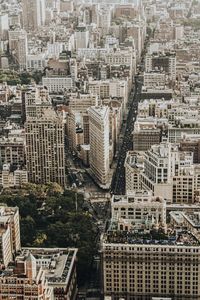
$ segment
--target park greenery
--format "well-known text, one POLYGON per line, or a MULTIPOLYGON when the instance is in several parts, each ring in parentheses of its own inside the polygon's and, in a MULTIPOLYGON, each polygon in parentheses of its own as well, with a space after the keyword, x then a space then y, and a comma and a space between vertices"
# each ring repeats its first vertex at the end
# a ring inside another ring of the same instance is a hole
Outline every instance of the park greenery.
POLYGON ((182 25, 192 27, 194 31, 200 30, 200 21, 199 19, 195 19, 189 18, 188 19, 184 19, 182 22, 182 25))
POLYGON ((42 185, 26 184, 22 189, 13 191, 5 190, 0 196, 0 203, 4 203, 10 206, 19 206, 20 218, 21 238, 22 246, 41 247, 78 247, 78 260, 77 265, 79 284, 83 284, 89 274, 90 268, 92 264, 93 258, 96 253, 96 245, 95 241, 97 236, 97 231, 92 217, 84 207, 84 196, 71 191, 63 191, 59 185, 53 183, 46 185, 42 185))
POLYGON ((19 73, 13 70, 1 70, 0 68, 0 83, 7 82, 8 85, 14 86, 19 84, 24 85, 29 85, 33 81, 37 84, 39 84, 41 82, 42 78, 43 75, 41 71, 35 71, 32 73, 27 72, 23 72, 19 73))

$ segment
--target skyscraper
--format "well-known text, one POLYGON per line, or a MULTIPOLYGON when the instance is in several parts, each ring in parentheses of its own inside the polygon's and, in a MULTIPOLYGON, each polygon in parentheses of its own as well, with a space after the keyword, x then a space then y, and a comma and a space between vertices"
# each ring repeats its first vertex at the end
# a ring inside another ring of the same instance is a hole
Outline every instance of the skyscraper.
POLYGON ((19 29, 15 30, 10 30, 9 33, 9 50, 11 55, 12 55, 16 62, 19 66, 20 70, 23 70, 27 68, 27 56, 28 52, 27 35, 26 31, 22 29, 19 29))
POLYGON ((1 39, 5 39, 6 38, 7 40, 7 36, 9 27, 8 14, 0 14, 0 31, 1 39))
POLYGON ((42 25, 44 25, 45 21, 45 0, 23 0, 22 2, 22 6, 23 24, 23 28, 28 31, 31 30, 35 30, 42 25))
POLYGON ((105 106, 97 107, 92 106, 88 111, 89 113, 90 138, 90 164, 91 170, 95 178, 100 184, 105 185, 108 183, 109 168, 109 108, 105 106))
POLYGON ((28 117, 25 125, 26 135, 26 153, 28 176, 30 182, 37 183, 43 183, 56 182, 62 186, 65 186, 65 163, 64 140, 64 125, 62 120, 56 113, 53 109, 47 108, 40 117, 28 117))

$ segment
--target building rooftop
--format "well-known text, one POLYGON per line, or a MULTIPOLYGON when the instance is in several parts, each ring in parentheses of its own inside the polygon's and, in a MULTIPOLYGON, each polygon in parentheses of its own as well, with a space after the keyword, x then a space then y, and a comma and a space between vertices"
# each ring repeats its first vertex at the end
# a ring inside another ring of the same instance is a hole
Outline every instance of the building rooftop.
POLYGON ((183 216, 182 212, 178 211, 170 211, 170 216, 177 224, 181 225, 182 224, 184 219, 183 216))
POLYGON ((198 229, 200 229, 200 212, 195 212, 190 214, 188 213, 182 213, 182 216, 194 227, 198 229))
POLYGON ((150 55, 149 55, 146 57, 151 56, 154 58, 158 58, 169 57, 175 57, 176 56, 175 52, 169 51, 165 51, 164 53, 162 52, 154 52, 150 55))
POLYGON ((23 136, 21 137, 18 136, 14 137, 12 136, 7 138, 4 136, 5 137, 0 137, 0 145, 4 145, 8 144, 8 145, 13 144, 17 145, 16 144, 22 145, 24 144, 24 140, 23 136))
POLYGON ((91 112, 93 114, 97 115, 99 118, 104 119, 107 113, 109 108, 106 106, 92 106, 89 108, 89 112, 91 112))
POLYGON ((73 248, 23 248, 18 254, 15 259, 15 263, 11 263, 7 269, 0 271, 0 277, 10 276, 13 277, 17 276, 19 278, 25 276, 23 269, 20 275, 19 270, 15 272, 16 262, 19 261, 28 261, 31 257, 36 263, 36 272, 42 267, 45 272, 45 276, 48 282, 48 285, 60 285, 64 284, 65 286, 69 280, 71 272, 72 273, 74 265, 76 259, 77 249, 73 248))
POLYGON ((133 191, 131 192, 133 193, 126 195, 113 195, 112 200, 113 205, 116 203, 128 204, 133 203, 140 203, 142 206, 142 203, 148 203, 148 202, 160 204, 158 203, 165 203, 164 199, 162 197, 154 196, 153 196, 151 191, 140 190, 136 191, 137 190, 133 191))
POLYGON ((42 266, 46 273, 46 277, 48 281, 48 283, 53 285, 54 283, 59 284, 66 283, 69 279, 69 275, 70 275, 74 264, 77 252, 77 249, 73 248, 69 249, 65 248, 22 248, 22 252, 20 256, 27 256, 30 252, 36 260, 37 267, 38 266, 42 266))
POLYGON ((108 230, 106 234, 104 234, 103 239, 104 244, 128 244, 151 245, 158 245, 165 246, 163 245, 178 246, 200 246, 200 242, 191 233, 186 231, 178 232, 174 232, 170 234, 167 234, 163 231, 161 229, 157 230, 146 230, 144 229, 128 231, 121 231, 117 230, 117 224, 112 223, 112 228, 108 230))
POLYGON ((0 222, 1 220, 1 219, 5 218, 5 217, 13 215, 18 212, 19 208, 18 210, 18 207, 8 207, 5 205, 1 205, 0 208, 0 222))
POLYGON ((144 160, 143 155, 133 151, 131 151, 127 152, 127 154, 125 164, 126 164, 133 168, 143 169, 144 167, 144 160))

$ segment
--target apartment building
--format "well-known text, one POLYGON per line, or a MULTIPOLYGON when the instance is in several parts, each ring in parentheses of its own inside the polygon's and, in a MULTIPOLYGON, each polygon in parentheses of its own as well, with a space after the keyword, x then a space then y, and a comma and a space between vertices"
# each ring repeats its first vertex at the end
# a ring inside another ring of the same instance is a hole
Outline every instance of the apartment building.
POLYGON ((171 80, 174 81, 176 80, 176 56, 174 52, 165 52, 164 54, 160 53, 147 54, 146 58, 145 59, 145 71, 148 73, 154 71, 158 71, 165 72, 165 74, 168 74, 171 80))
POLYGON ((142 154, 133 153, 129 153, 125 162, 126 178, 126 186, 127 190, 134 190, 137 186, 145 190, 149 190, 153 192, 154 196, 161 196, 169 202, 172 203, 194 203, 197 199, 196 194, 199 189, 200 179, 200 173, 199 175, 200 168, 199 164, 193 164, 193 152, 186 152, 180 151, 177 144, 172 144, 165 142, 158 145, 154 145, 148 150, 142 154), (143 163, 138 166, 139 159, 143 163))
POLYGON ((91 93, 98 96, 100 100, 112 98, 121 98, 122 100, 122 107, 123 115, 125 115, 128 98, 128 90, 129 92, 128 86, 128 82, 124 80, 116 80, 112 79, 114 80, 104 80, 106 81, 100 80, 90 80, 88 84, 88 88, 90 92, 91 93))
POLYGON ((102 99, 112 97, 124 97, 126 102, 128 95, 128 86, 126 81, 122 80, 104 80, 106 81, 99 80, 101 81, 95 80, 90 80, 89 83, 88 87, 90 92, 95 95, 95 94, 99 96, 101 100, 102 99))
POLYGON ((86 93, 85 94, 81 93, 71 93, 69 96, 69 107, 71 111, 78 112, 86 112, 89 107, 92 106, 97 106, 98 104, 98 97, 96 94, 86 93))
POLYGON ((183 151, 189 151, 193 152, 193 162, 196 163, 200 163, 200 137, 199 135, 195 135, 185 134, 180 142, 180 150, 183 151))
POLYGON ((9 138, 3 137, 1 138, 0 139, 0 163, 1 165, 5 164, 9 164, 13 167, 16 168, 25 164, 25 139, 22 137, 17 137, 9 138))
POLYGON ((168 83, 167 76, 165 73, 155 72, 148 72, 150 73, 144 72, 144 86, 149 87, 147 88, 162 87, 164 88, 167 83, 168 83))
POLYGON ((82 24, 81 24, 76 28, 75 35, 75 47, 77 51, 80 48, 88 48, 89 44, 89 40, 90 34, 87 28, 88 27, 86 27, 82 24))
POLYGON ((74 85, 73 81, 71 77, 60 76, 54 75, 56 76, 47 76, 42 78, 43 87, 44 86, 48 88, 49 93, 57 93, 71 90, 72 88, 73 90, 74 85))
POLYGON ((198 182, 198 177, 192 175, 190 169, 193 168, 193 153, 189 152, 179 152, 177 145, 166 143, 162 143, 159 145, 155 145, 149 150, 144 154, 144 173, 141 175, 142 185, 143 188, 152 190, 154 193, 154 195, 158 195, 162 196, 169 201, 176 203, 180 201, 192 203, 195 199, 194 198, 194 188, 192 195, 190 189, 191 185, 185 185, 188 181, 188 183, 192 180, 192 187, 194 187, 194 181, 195 177, 198 182), (184 198, 180 197, 184 195, 184 198))
POLYGON ((23 106, 25 118, 32 117, 37 118, 35 117, 40 117, 47 108, 51 108, 51 104, 48 91, 44 88, 42 87, 38 87, 36 88, 32 88, 24 90, 23 93, 22 100, 23 98, 23 106))
POLYGON ((35 183, 43 183, 56 182, 62 186, 65 186, 65 160, 64 137, 64 126, 62 118, 57 115, 55 111, 51 108, 47 108, 40 117, 31 117, 27 118, 25 125, 26 137, 26 156, 28 176, 29 181, 35 183))
POLYGON ((0 172, 0 186, 2 186, 4 188, 18 187, 18 188, 22 186, 28 182, 28 174, 26 169, 19 169, 19 168, 14 171, 11 170, 11 168, 10 164, 4 164, 1 171, 0 172))
POLYGON ((126 193, 130 193, 135 190, 140 190, 141 188, 141 174, 144 170, 144 157, 143 155, 133 151, 128 151, 126 157, 124 166, 125 168, 126 188, 126 193))
POLYGON ((65 300, 65 299, 74 300, 77 294, 76 267, 76 261, 77 249, 69 248, 70 249, 64 248, 23 248, 14 259, 14 262, 9 264, 5 271, 0 274, 0 300, 15 298, 35 300, 35 299, 50 300, 56 299, 65 300))
POLYGON ((80 59, 86 58, 87 59, 96 59, 98 58, 103 59, 103 58, 105 59, 106 54, 109 53, 110 50, 106 48, 80 48, 78 49, 77 50, 77 57, 80 59))
POLYGON ((117 16, 117 18, 126 16, 129 17, 134 18, 136 17, 138 12, 136 7, 132 4, 128 4, 124 5, 120 4, 122 5, 116 5, 115 8, 115 12, 114 10, 115 16, 116 18, 117 16))
POLYGON ((126 24, 127 36, 128 37, 132 37, 134 40, 136 53, 137 63, 139 60, 142 52, 143 46, 144 48, 144 43, 146 35, 146 25, 144 21, 142 20, 138 21, 138 20, 133 23, 128 24, 128 27, 126 24))
POLYGON ((105 57, 105 62, 110 65, 118 65, 122 66, 124 65, 129 66, 132 72, 132 76, 133 75, 136 69, 136 62, 135 58, 134 51, 131 47, 129 49, 128 47, 124 49, 122 48, 114 49, 114 50, 109 52, 105 57))
POLYGON ((9 263, 13 260, 13 255, 20 250, 21 246, 20 236, 19 217, 19 209, 16 207, 8 207, 4 205, 1 205, 0 208, 0 260, 0 264, 5 267, 7 267, 9 263))
POLYGON ((190 119, 181 119, 177 125, 169 124, 168 129, 168 136, 169 142, 174 143, 180 143, 184 134, 188 135, 200 135, 200 120, 190 119))
POLYGON ((100 30, 101 34, 101 35, 105 35, 109 33, 109 29, 111 25, 112 15, 112 9, 111 7, 106 5, 101 5, 103 6, 99 6, 97 10, 97 24, 100 30))
POLYGON ((133 134, 133 150, 136 151, 145 151, 149 149, 152 145, 159 144, 161 141, 161 129, 156 126, 155 122, 147 122, 149 121, 145 119, 143 123, 142 121, 144 120, 140 120, 138 119, 135 123, 133 134))

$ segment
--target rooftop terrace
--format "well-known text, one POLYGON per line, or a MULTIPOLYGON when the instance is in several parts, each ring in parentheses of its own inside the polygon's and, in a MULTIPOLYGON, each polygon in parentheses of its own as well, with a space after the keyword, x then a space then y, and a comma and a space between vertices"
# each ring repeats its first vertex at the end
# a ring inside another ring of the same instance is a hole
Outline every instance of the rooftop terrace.
POLYGON ((129 244, 152 245, 161 245, 180 246, 200 246, 200 242, 189 232, 185 231, 179 232, 178 233, 174 232, 167 234, 161 229, 157 230, 154 229, 149 231, 147 230, 142 229, 140 230, 125 231, 113 230, 108 230, 108 231, 103 237, 103 242, 109 244, 113 243, 116 244, 129 244))

